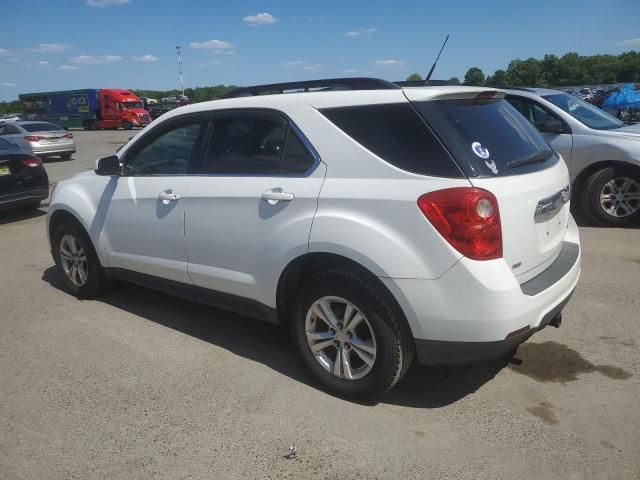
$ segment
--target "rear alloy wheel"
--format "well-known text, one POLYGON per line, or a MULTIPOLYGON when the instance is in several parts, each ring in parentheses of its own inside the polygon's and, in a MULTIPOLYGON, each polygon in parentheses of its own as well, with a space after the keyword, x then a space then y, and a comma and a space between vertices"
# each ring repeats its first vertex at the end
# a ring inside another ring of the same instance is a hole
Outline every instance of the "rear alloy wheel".
POLYGON ((607 167, 592 174, 586 181, 581 200, 584 211, 592 221, 603 226, 621 226, 638 223, 640 219, 640 175, 637 170, 621 167, 607 167))
POLYGON ((101 266, 98 258, 88 237, 80 225, 75 222, 70 222, 58 226, 52 238, 52 243, 54 260, 68 290, 79 298, 92 298, 104 292, 110 284, 101 266))
POLYGON ((307 313, 305 324, 305 330, 308 346, 318 362, 324 369, 335 377, 350 380, 354 380, 364 377, 371 371, 376 359, 376 343, 373 329, 364 315, 354 304, 347 300, 339 297, 322 297, 313 303, 307 313))
POLYGON ((385 290, 371 279, 357 271, 338 269, 317 273, 304 282, 291 313, 291 326, 293 339, 300 356, 313 376, 322 387, 340 396, 353 398, 374 399, 393 387, 403 376, 411 363, 414 353, 414 343, 406 321, 385 290))

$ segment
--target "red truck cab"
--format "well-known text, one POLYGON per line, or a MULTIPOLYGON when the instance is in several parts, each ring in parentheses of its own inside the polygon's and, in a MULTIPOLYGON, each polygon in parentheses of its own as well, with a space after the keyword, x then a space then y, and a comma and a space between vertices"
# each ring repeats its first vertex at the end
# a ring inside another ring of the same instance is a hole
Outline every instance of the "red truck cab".
POLYGON ((148 112, 143 107, 141 100, 134 94, 128 90, 116 89, 100 89, 98 93, 101 117, 96 123, 97 128, 112 129, 122 127, 122 128, 129 129, 136 127, 143 127, 149 124, 151 120, 148 112))

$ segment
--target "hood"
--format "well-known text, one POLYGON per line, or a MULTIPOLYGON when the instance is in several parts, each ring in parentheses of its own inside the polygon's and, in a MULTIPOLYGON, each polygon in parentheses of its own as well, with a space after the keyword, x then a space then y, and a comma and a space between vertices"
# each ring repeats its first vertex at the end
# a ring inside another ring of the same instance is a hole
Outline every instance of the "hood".
POLYGON ((636 139, 640 140, 640 124, 634 124, 632 125, 626 125, 619 128, 608 130, 597 130, 597 135, 613 138, 618 138, 622 137, 630 139, 636 139))

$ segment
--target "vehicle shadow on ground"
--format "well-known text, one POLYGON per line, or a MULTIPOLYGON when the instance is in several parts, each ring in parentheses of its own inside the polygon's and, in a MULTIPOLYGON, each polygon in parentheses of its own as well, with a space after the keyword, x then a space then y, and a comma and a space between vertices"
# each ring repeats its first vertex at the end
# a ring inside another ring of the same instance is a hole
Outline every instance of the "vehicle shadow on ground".
MULTIPOLYGON (((98 300, 127 312, 225 349, 245 358, 261 363, 294 380, 318 388, 296 356, 287 329, 258 320, 192 302, 134 285, 123 283, 98 300)), ((420 408, 438 408, 454 403, 477 390, 508 364, 504 361, 484 365, 427 367, 414 364, 403 380, 377 402, 371 403, 357 402, 366 405, 383 403, 420 408)), ((52 266, 44 272, 42 279, 55 288, 66 291, 56 268, 52 266)))
POLYGON ((28 210, 21 209, 17 208, 19 209, 8 210, 4 212, 0 211, 0 225, 16 222, 18 221, 41 217, 41 216, 46 215, 46 211, 42 209, 28 210))

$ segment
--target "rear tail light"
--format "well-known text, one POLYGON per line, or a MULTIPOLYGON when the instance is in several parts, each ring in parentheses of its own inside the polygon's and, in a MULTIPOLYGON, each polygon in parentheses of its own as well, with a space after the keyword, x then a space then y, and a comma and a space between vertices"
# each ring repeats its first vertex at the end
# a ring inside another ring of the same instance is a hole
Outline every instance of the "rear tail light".
POLYGON ((418 207, 437 230, 452 246, 466 257, 476 260, 490 260, 502 257, 502 238, 500 217, 497 200, 493 194, 485 190, 476 188, 464 187, 440 190, 423 195, 417 201, 418 207))
POLYGON ((42 140, 44 137, 36 135, 28 135, 24 137, 24 139, 30 142, 36 142, 42 140))
POLYGON ((43 164, 42 160, 38 157, 28 157, 21 160, 22 164, 28 167, 35 167, 39 166, 43 164))
POLYGON ((63 135, 63 138, 73 139, 73 134, 71 133, 67 133, 63 135))

